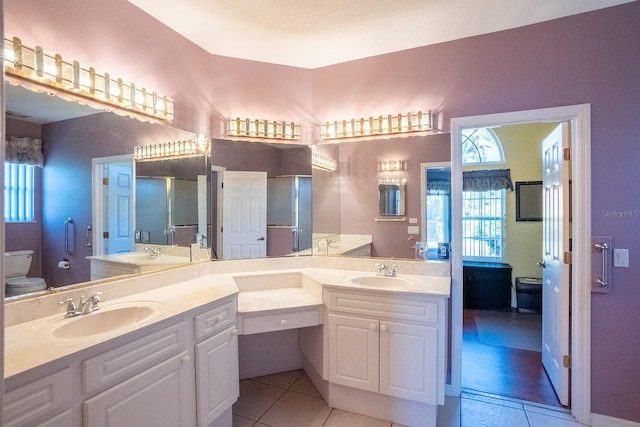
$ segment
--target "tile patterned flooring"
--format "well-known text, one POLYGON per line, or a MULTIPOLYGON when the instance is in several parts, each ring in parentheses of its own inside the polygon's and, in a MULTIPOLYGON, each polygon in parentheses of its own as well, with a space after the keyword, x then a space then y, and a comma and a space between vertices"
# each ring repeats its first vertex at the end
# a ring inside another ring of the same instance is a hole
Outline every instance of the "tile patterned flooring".
MULTIPOLYGON (((233 407, 233 427, 407 427, 401 425, 328 407, 302 369, 273 375, 242 380, 240 384, 240 397, 233 407)), ((503 398, 487 394, 465 391, 460 398, 447 397, 444 406, 438 409, 438 427, 576 427, 581 426, 571 416, 569 412, 562 408, 503 398)))

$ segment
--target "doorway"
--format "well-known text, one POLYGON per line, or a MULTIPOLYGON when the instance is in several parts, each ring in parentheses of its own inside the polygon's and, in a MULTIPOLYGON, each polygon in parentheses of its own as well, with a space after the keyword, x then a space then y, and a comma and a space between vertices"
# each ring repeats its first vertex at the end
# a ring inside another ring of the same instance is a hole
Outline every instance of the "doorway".
MULTIPOLYGON (((571 126, 572 193, 573 215, 572 229, 573 241, 572 262, 573 282, 578 284, 589 283, 590 272, 589 255, 591 231, 590 222, 591 209, 590 200, 590 105, 580 105, 451 119, 452 199, 452 297, 451 382, 447 390, 450 395, 459 396, 461 392, 462 350, 463 321, 462 253, 454 248, 461 247, 462 241, 461 217, 462 171, 461 135, 463 129, 489 127, 504 125, 544 122, 570 122, 571 126)), ((571 413, 579 422, 587 423, 590 417, 590 289, 580 286, 574 286, 571 291, 572 318, 570 327, 572 339, 570 351, 571 361, 571 413)))

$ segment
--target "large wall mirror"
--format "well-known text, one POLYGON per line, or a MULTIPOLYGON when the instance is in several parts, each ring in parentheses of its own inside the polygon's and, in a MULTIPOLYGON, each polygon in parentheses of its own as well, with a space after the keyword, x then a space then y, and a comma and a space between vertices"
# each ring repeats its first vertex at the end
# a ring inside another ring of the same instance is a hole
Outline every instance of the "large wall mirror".
MULTIPOLYGON (((151 232, 153 226, 132 219, 126 228, 127 240, 135 245, 124 250, 136 250, 136 242, 169 246, 188 245, 199 240, 204 247, 211 247, 207 237, 210 221, 210 214, 205 209, 205 220, 198 221, 198 199, 210 199, 209 184, 210 179, 208 157, 203 156, 172 161, 144 162, 133 165, 133 149, 137 145, 193 139, 195 134, 163 124, 147 123, 62 100, 56 97, 5 84, 6 92, 6 136, 37 138, 43 140, 44 166, 34 168, 34 183, 35 219, 27 222, 7 222, 5 228, 5 251, 29 250, 33 252, 27 277, 44 278, 48 286, 60 287, 88 282, 92 278, 90 257, 99 243, 94 235, 101 235, 102 230, 95 229, 92 198, 96 195, 92 185, 92 160, 98 158, 126 158, 130 168, 143 179, 164 182, 166 203, 155 203, 167 217, 166 225, 151 232), (142 231, 146 231, 156 240, 144 239, 142 231), (198 229, 198 222, 205 227, 198 229)), ((135 195, 131 199, 137 210, 143 212, 144 206, 135 206, 135 195)))
MULTIPOLYGON (((411 259, 426 259, 425 255, 416 251, 416 242, 425 242, 433 220, 429 221, 423 207, 426 202, 425 183, 426 176, 420 165, 435 162, 450 162, 450 143, 448 134, 429 135, 343 142, 336 144, 321 144, 316 147, 317 153, 338 161, 336 170, 313 170, 314 230, 313 253, 323 255, 364 256, 411 259), (406 160, 406 169, 401 171, 379 171, 378 164, 390 160, 406 160), (382 188, 383 183, 391 184, 382 188), (399 208, 404 204, 404 212, 399 208), (396 182, 405 184, 395 186, 396 182)), ((446 236, 434 237, 431 233, 433 239, 445 240, 446 236)))

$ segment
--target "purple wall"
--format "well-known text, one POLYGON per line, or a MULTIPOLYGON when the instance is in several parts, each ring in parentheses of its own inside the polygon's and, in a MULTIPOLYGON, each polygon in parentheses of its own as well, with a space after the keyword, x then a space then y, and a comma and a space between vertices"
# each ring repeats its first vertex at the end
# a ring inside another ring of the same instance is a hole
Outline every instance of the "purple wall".
MULTIPOLYGON (((440 131, 449 131, 449 118, 586 103, 592 104, 592 235, 612 236, 615 248, 629 248, 631 268, 615 268, 613 272, 613 293, 594 295, 592 301, 592 412, 640 422, 640 410, 636 392, 640 371, 637 355, 640 345, 640 282, 640 262, 637 256, 640 251, 640 217, 632 215, 640 209, 638 194, 640 179, 637 170, 640 153, 640 81, 638 70, 640 63, 640 1, 531 26, 350 62, 314 70, 313 112, 320 120, 409 111, 429 107, 440 113, 440 131), (632 211, 631 216, 616 216, 615 212, 632 211)), ((590 283, 578 283, 573 286, 590 286, 590 283)))
MULTIPOLYGON (((349 62, 312 71, 212 56, 164 27, 124 0, 56 0, 4 0, 6 35, 20 35, 26 43, 60 51, 63 55, 163 92, 175 98, 176 126, 221 138, 223 117, 235 115, 282 118, 307 122, 401 112, 430 108, 437 112, 438 129, 447 133, 451 117, 456 117, 585 103, 592 105, 592 235, 612 236, 615 248, 629 248, 631 268, 613 270, 613 294, 593 296, 592 349, 592 412, 640 422, 640 408, 635 397, 640 368, 635 356, 640 346, 640 283, 640 264, 636 264, 640 246, 638 216, 624 216, 624 212, 639 210, 637 162, 640 157, 640 86, 637 73, 640 62, 640 1, 540 24, 349 62)), ((315 141, 316 129, 305 126, 305 141, 315 141)), ((65 187, 64 193, 73 198, 78 196, 65 187)), ((95 140, 85 139, 86 144, 95 144, 95 140)))

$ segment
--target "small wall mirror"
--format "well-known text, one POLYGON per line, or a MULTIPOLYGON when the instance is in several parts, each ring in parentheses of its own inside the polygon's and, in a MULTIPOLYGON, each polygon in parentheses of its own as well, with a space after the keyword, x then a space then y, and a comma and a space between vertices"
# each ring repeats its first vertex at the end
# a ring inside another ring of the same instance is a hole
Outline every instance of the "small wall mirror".
POLYGON ((393 179, 381 179, 378 186, 379 204, 379 214, 383 216, 400 216, 405 215, 405 179, 395 178, 393 179))

